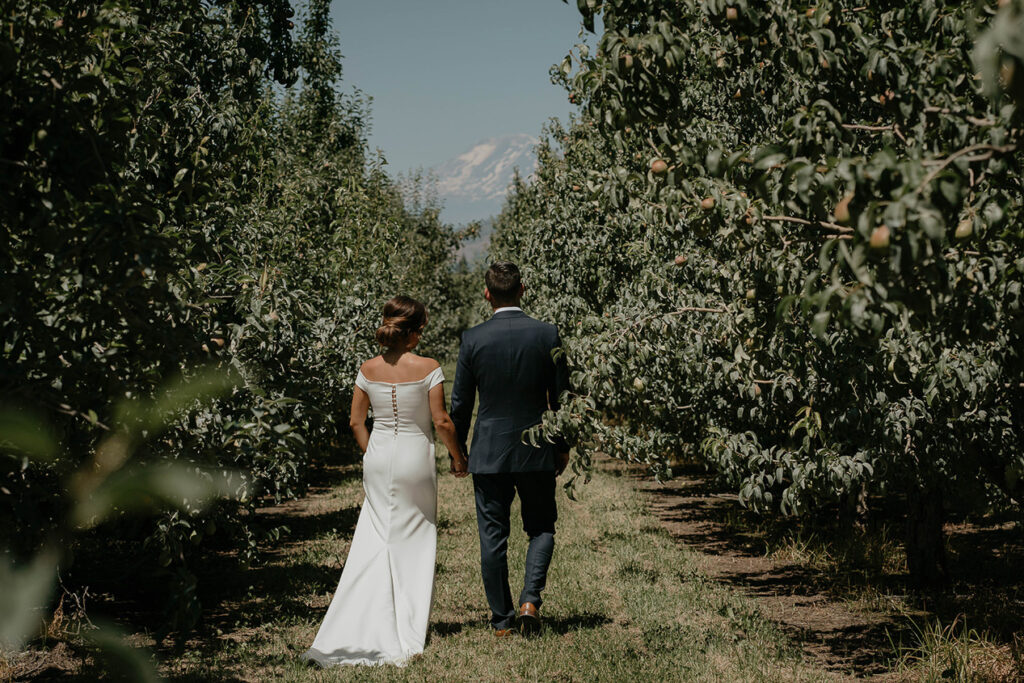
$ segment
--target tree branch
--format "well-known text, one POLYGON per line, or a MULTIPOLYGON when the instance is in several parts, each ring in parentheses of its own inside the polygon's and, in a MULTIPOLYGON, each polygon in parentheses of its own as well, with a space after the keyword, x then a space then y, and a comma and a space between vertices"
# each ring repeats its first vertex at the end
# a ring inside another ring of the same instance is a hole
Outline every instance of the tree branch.
POLYGON ((969 146, 960 150, 941 160, 928 160, 921 163, 926 164, 933 163, 938 165, 927 175, 915 191, 920 193, 950 164, 957 159, 966 155, 971 155, 967 161, 979 161, 989 159, 997 153, 1004 154, 1017 150, 1017 146, 1013 144, 1000 146, 982 143, 969 146), (985 151, 983 154, 974 155, 973 152, 985 151))
POLYGON ((853 228, 829 222, 821 221, 812 221, 796 217, 784 216, 762 216, 761 218, 768 221, 781 222, 789 222, 826 228, 844 234, 849 234, 854 232, 853 228))
POLYGON ((893 124, 882 126, 876 126, 857 124, 842 124, 842 128, 850 130, 862 130, 872 132, 878 132, 891 131, 905 144, 907 144, 907 140, 900 130, 898 124, 893 124))

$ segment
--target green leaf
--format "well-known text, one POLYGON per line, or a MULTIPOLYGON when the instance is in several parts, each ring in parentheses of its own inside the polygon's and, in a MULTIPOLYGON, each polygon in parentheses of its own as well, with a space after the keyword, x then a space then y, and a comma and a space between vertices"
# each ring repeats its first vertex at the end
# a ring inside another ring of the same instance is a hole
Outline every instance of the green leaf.
POLYGON ((11 652, 20 650, 37 629, 45 616, 44 610, 48 603, 54 587, 59 554, 52 547, 39 553, 25 566, 16 568, 10 564, 6 555, 0 557, 0 650, 11 652))
POLYGON ((50 460, 56 455, 58 448, 57 444, 51 433, 40 419, 20 411, 8 408, 0 408, 0 451, 21 455, 40 460, 50 460))
POLYGON ((195 405, 199 402, 223 395, 240 385, 240 378, 234 371, 213 366, 200 369, 194 377, 179 376, 166 383, 158 392, 155 399, 150 401, 139 400, 123 402, 116 411, 117 423, 131 432, 153 432, 167 426, 179 416, 180 412, 195 405))
POLYGON ((104 665, 103 671, 113 676, 115 680, 133 681, 141 683, 158 683, 162 680, 158 674, 151 654, 146 650, 133 647, 126 642, 124 635, 115 625, 99 619, 96 623, 98 629, 84 632, 85 641, 95 648, 104 665))
POLYGON ((72 523, 80 528, 93 528, 115 514, 153 509, 164 506, 177 507, 184 510, 199 510, 218 497, 246 497, 246 489, 239 490, 233 482, 238 474, 225 471, 206 471, 196 466, 177 462, 165 462, 128 467, 112 474, 84 499, 77 502, 70 515, 72 523))
POLYGON ((814 315, 811 329, 814 334, 819 337, 824 337, 827 330, 827 327, 832 314, 828 311, 821 311, 814 315))

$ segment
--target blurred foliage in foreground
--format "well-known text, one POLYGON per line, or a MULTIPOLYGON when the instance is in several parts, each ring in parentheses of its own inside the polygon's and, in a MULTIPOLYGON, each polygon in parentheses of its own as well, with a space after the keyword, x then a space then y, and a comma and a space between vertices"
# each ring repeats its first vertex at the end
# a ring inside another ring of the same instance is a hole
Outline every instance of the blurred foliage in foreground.
MULTIPOLYGON (((29 560, 16 567, 11 556, 0 557, 0 653, 18 652, 39 630, 45 630, 58 573, 72 559, 77 535, 112 518, 169 508, 195 516, 216 499, 245 497, 249 494, 237 471, 205 468, 180 460, 133 462, 132 457, 144 442, 155 438, 209 398, 226 395, 238 386, 231 373, 210 367, 188 380, 182 378, 159 389, 152 401, 123 401, 118 407, 118 419, 80 467, 69 474, 63 485, 64 514, 49 528, 41 549, 29 560)), ((61 450, 47 424, 11 407, 0 411, 0 458, 14 460, 23 470, 33 463, 51 462, 61 450)), ((156 678, 148 657, 123 643, 116 628, 106 625, 86 630, 84 638, 107 662, 107 669, 125 674, 131 681, 156 678)))

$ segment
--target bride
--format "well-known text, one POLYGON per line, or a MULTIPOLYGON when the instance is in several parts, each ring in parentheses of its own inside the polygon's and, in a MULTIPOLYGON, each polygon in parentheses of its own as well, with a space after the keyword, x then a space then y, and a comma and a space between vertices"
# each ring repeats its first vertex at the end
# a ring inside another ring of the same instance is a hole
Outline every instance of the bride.
POLYGON ((356 377, 350 424, 363 455, 364 500, 340 582, 313 643, 303 657, 326 667, 343 664, 405 664, 409 658, 423 651, 431 606, 435 568, 437 495, 433 424, 451 456, 451 471, 458 477, 466 476, 469 464, 457 443, 455 428, 445 408, 442 370, 436 360, 413 354, 427 321, 425 305, 409 297, 397 296, 386 303, 376 339, 385 349, 383 354, 365 362, 356 377), (374 418, 372 434, 366 427, 367 411, 372 406, 374 418))

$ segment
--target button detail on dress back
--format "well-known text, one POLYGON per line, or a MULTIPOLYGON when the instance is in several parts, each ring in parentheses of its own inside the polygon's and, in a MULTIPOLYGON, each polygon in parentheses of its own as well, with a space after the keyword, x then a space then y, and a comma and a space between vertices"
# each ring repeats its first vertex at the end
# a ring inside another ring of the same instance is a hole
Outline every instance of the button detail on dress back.
POLYGON ((391 390, 394 424, 394 433, 396 437, 398 433, 398 423, 397 400, 397 385, 392 384, 391 390))

